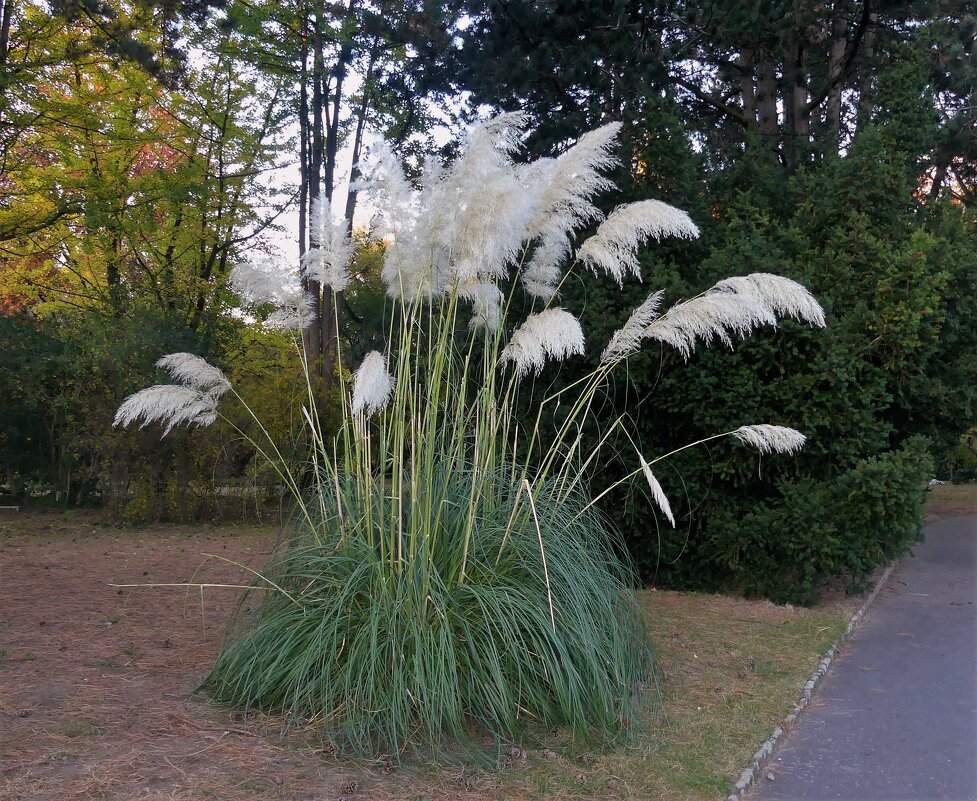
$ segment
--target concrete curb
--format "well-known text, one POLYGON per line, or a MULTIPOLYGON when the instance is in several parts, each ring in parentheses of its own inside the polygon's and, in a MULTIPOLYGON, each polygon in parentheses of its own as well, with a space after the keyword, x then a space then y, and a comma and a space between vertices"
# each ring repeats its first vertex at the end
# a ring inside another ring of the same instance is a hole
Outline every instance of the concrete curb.
POLYGON ((791 728, 811 701, 814 694, 826 675, 840 646, 846 642, 866 612, 874 602, 878 594, 888 581, 897 564, 894 560, 883 572, 872 591, 858 610, 853 614, 846 627, 820 661, 817 668, 806 683, 795 706, 753 756, 749 764, 742 772, 726 801, 743 801, 744 796, 761 775, 770 762, 776 746, 780 740, 791 728))

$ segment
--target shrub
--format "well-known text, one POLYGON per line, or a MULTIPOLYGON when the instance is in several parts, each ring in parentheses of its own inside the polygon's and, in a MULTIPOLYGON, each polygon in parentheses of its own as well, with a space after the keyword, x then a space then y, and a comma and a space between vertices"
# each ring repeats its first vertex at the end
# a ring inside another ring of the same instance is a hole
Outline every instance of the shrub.
POLYGON ((924 440, 914 437, 903 448, 860 461, 855 467, 825 480, 804 479, 781 488, 783 503, 761 504, 741 517, 732 512, 713 514, 698 533, 691 560, 704 572, 703 583, 719 580, 728 588, 766 597, 778 602, 810 603, 828 580, 840 576, 849 591, 862 591, 873 568, 903 554, 922 537, 919 524, 925 503, 925 481, 933 466, 924 440))

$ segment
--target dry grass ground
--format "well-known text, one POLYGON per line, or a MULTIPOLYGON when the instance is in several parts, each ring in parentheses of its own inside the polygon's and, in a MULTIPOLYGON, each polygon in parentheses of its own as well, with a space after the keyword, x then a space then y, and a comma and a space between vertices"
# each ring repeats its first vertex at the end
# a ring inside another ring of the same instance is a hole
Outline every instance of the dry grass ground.
POLYGON ((818 609, 802 609, 718 596, 653 591, 642 592, 663 672, 664 716, 650 711, 633 744, 599 754, 555 736, 539 749, 507 751, 497 768, 449 768, 413 764, 390 768, 361 765, 322 751, 311 731, 296 731, 283 739, 276 721, 246 718, 191 695, 216 653, 235 592, 211 588, 202 595, 179 588, 115 588, 112 584, 202 581, 232 583, 242 580, 240 568, 202 555, 208 553, 259 566, 275 537, 266 529, 161 526, 135 532, 100 526, 93 514, 0 513, 0 800, 137 799, 278 799, 320 801, 394 799, 434 801, 514 799, 710 799, 724 797, 740 769, 786 713, 823 652, 842 629, 856 601, 835 600, 818 609))
POLYGON ((977 514, 977 483, 955 484, 946 483, 931 488, 927 511, 929 519, 934 519, 971 514, 977 514))

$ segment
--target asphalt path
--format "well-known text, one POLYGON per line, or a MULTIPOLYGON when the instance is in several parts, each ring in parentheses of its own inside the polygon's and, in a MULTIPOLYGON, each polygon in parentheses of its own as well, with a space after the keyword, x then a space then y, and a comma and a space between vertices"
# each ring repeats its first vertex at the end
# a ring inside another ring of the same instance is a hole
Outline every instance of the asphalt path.
POLYGON ((927 525, 925 541, 902 559, 844 648, 839 652, 811 705, 782 744, 748 797, 749 801, 866 801, 977 801, 977 515, 940 520, 927 525))

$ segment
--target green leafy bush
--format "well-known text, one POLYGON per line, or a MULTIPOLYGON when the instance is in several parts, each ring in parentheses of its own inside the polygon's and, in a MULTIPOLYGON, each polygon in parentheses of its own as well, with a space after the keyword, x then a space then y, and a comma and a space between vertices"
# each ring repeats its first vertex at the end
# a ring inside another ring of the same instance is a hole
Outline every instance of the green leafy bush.
POLYGON ((806 478, 781 487, 782 502, 757 505, 740 517, 733 512, 711 514, 688 547, 686 581, 706 586, 718 584, 750 594, 759 594, 779 602, 811 602, 828 580, 842 576, 849 591, 862 590, 874 567, 903 554, 922 537, 919 522, 925 505, 925 478, 931 474, 932 463, 924 439, 910 439, 903 448, 863 460, 850 469, 822 481, 806 478), (699 577, 691 576, 692 565, 699 577))
POLYGON ((252 515, 279 501, 278 480, 233 425, 247 433, 250 420, 237 418, 194 437, 191 447, 188 433, 176 430, 161 442, 157 433, 123 434, 110 428, 120 396, 156 379, 158 350, 203 350, 208 345, 235 378, 250 388, 253 403, 270 431, 283 443, 290 443, 301 428, 301 415, 290 401, 306 385, 292 346, 280 333, 258 331, 238 323, 226 323, 205 337, 157 310, 134 307, 126 317, 109 317, 96 310, 63 311, 39 317, 28 313, 0 318, 0 465, 11 493, 40 502, 101 505, 110 517, 130 523, 164 520, 187 521, 252 515))

